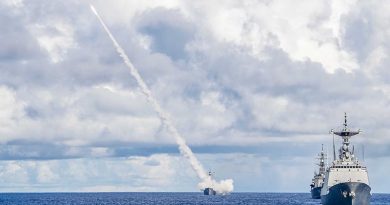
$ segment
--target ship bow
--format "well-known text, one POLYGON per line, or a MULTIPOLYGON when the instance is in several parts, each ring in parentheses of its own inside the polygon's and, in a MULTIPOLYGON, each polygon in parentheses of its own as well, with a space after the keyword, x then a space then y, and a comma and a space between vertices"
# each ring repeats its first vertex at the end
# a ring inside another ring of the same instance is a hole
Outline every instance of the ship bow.
POLYGON ((311 195, 313 199, 320 199, 321 198, 320 193, 321 195, 321 187, 315 187, 317 188, 313 188, 311 191, 311 195))
POLYGON ((321 196, 322 204, 325 205, 369 205, 371 197, 371 192, 370 194, 371 189, 367 184, 358 182, 344 182, 346 183, 342 183, 332 186, 329 190, 328 194, 326 195, 321 196))

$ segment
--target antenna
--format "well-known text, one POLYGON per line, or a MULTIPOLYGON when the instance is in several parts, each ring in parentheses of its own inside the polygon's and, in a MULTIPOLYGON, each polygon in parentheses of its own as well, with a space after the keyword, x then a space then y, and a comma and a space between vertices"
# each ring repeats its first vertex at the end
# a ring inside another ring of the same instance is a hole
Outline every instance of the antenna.
POLYGON ((332 129, 333 139, 333 154, 334 162, 336 159, 336 154, 335 147, 334 134, 332 129))
POLYGON ((344 118, 345 116, 344 123, 344 127, 346 131, 347 127, 347 116, 346 112, 343 114, 345 114, 344 118))
POLYGON ((326 152, 327 156, 326 161, 326 167, 330 166, 329 165, 329 161, 328 152, 328 146, 326 146, 326 152))

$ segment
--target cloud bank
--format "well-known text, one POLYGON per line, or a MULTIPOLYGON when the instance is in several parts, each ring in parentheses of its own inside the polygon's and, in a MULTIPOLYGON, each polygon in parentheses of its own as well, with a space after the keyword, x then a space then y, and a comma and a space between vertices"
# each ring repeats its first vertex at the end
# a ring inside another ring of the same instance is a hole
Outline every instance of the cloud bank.
MULTIPOLYGON (((290 165, 291 173, 298 173, 300 163, 305 164, 307 175, 311 174, 313 159, 321 143, 330 144, 331 138, 325 133, 341 124, 343 112, 349 113, 351 125, 363 129, 365 133, 354 140, 358 146, 365 144, 367 157, 372 158, 369 176, 380 192, 385 190, 379 178, 382 169, 374 167, 376 159, 387 159, 390 153, 387 145, 390 141, 387 122, 389 98, 388 72, 389 58, 389 9, 383 1, 370 2, 354 0, 332 1, 303 1, 294 5, 281 1, 262 1, 186 2, 172 1, 117 1, 113 5, 101 0, 94 3, 141 74, 163 108, 172 116, 173 122, 196 153, 210 160, 207 166, 223 178, 229 174, 223 167, 229 165, 229 156, 242 154, 243 158, 254 156, 258 160, 268 157, 271 161, 280 162, 292 156, 295 163, 290 165), (220 158, 208 156, 215 154, 220 158)), ((112 159, 124 160, 130 157, 148 158, 168 154, 167 158, 176 158, 178 153, 173 140, 129 74, 89 10, 89 4, 75 1, 10 1, 0 2, 0 20, 4 26, 0 40, 0 157, 4 160, 3 173, 19 173, 24 185, 41 186, 43 178, 51 179, 58 184, 65 183, 66 177, 53 171, 57 163, 64 167, 76 165, 79 160, 93 159, 104 165, 112 159)), ((250 169, 233 173, 239 191, 262 191, 264 187, 250 185, 249 177, 264 181, 271 173, 263 166, 258 166, 259 175, 250 175, 250 169)), ((88 184, 93 180, 85 176, 84 187, 126 189, 112 177, 99 184, 88 184)), ((303 180, 293 186, 283 184, 282 180, 274 184, 271 191, 306 191, 303 180)), ((173 187, 193 191, 195 182, 186 182, 173 187)), ((271 163, 273 170, 283 170, 286 166, 271 163)), ((14 190, 10 182, 3 190, 14 190)), ((245 167, 253 166, 253 161, 246 161, 245 167)), ((137 164, 133 164, 134 171, 125 172, 137 173, 137 164)), ((139 191, 148 181, 140 182, 139 191)), ((275 172, 282 179, 283 173, 275 172)))

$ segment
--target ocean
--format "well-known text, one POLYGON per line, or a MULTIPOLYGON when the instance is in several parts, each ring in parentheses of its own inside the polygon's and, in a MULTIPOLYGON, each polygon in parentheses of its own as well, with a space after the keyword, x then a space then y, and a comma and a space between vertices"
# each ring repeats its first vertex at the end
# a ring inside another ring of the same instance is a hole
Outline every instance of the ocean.
MULTIPOLYGON (((295 205, 316 204, 320 204, 320 200, 315 200, 310 198, 310 194, 306 193, 234 193, 224 196, 205 196, 200 193, 0 193, 0 205, 7 205, 15 204, 26 205, 97 205, 168 205, 252 205, 295 205)), ((384 205, 390 204, 390 194, 373 194, 371 205, 384 205)))

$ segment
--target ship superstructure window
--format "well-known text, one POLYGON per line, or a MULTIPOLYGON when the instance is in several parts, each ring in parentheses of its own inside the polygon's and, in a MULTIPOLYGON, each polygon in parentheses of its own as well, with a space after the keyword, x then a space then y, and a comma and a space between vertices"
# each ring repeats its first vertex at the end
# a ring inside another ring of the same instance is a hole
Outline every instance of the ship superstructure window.
POLYGON ((357 165, 354 166, 352 165, 343 166, 339 165, 334 165, 333 168, 340 169, 344 169, 342 168, 346 169, 344 168, 353 169, 359 169, 364 167, 357 165))

